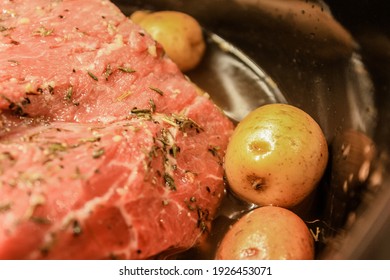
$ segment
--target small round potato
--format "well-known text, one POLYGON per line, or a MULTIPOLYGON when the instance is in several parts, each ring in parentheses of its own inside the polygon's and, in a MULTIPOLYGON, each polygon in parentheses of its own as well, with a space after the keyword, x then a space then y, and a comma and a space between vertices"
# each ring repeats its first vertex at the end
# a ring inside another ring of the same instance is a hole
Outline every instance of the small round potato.
POLYGON ((262 206, 246 214, 235 223, 232 226, 225 235, 218 247, 215 258, 221 260, 285 260, 292 259, 297 260, 314 259, 314 239, 305 223, 301 218, 291 211, 284 208, 273 206, 262 206))
POLYGON ((199 24, 194 18, 187 14, 175 11, 159 11, 157 12, 140 12, 132 16, 133 20, 146 30, 152 37, 154 39, 161 44, 170 58, 177 64, 181 71, 185 72, 190 70, 197 66, 204 54, 206 48, 202 30, 199 24))
POLYGON ((148 15, 152 12, 151 11, 145 10, 138 10, 131 14, 130 19, 134 22, 138 24, 140 24, 138 23, 148 15))
POLYGON ((224 162, 226 174, 230 188, 236 195, 245 200, 261 206, 272 205, 290 208, 302 202, 315 188, 324 173, 328 159, 328 148, 326 139, 319 125, 306 113, 295 106, 284 104, 270 104, 259 107, 244 118, 237 126, 228 144, 224 162))

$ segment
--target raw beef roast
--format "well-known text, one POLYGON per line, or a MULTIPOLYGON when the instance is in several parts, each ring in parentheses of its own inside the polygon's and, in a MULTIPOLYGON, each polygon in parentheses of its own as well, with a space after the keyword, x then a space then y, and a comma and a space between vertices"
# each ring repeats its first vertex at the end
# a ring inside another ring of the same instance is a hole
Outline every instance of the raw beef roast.
POLYGON ((232 124, 205 94, 201 94, 168 57, 158 43, 121 13, 119 9, 107 0, 31 0, 0 0, 0 140, 0 259, 146 259, 190 248, 208 231, 224 191, 222 161, 227 142, 233 128, 232 124))

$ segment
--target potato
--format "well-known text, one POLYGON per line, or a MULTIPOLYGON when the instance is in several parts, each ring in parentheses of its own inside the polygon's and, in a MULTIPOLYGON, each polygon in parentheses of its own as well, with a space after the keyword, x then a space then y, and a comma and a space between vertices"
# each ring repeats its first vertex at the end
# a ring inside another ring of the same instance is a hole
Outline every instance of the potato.
POLYGON ((134 22, 138 24, 138 23, 148 15, 152 12, 151 11, 145 10, 138 10, 140 11, 135 11, 135 12, 131 14, 130 19, 134 22))
POLYGON ((309 259, 314 259, 314 239, 305 223, 301 218, 291 211, 284 208, 273 206, 264 206, 255 209, 246 214, 235 223, 232 226, 225 235, 218 247, 215 258, 221 260, 281 260, 294 259, 298 260, 309 259))
POLYGON ((133 20, 146 30, 152 37, 154 39, 161 44, 170 58, 177 64, 181 71, 186 72, 196 67, 201 60, 204 54, 206 48, 202 30, 199 24, 194 18, 187 14, 175 11, 159 11, 157 12, 139 12, 133 15, 133 20))
POLYGON ((300 203, 313 191, 323 175, 328 159, 328 148, 326 139, 319 125, 306 113, 300 109, 291 105, 283 104, 268 104, 260 107, 248 114, 235 128, 228 145, 224 162, 226 174, 230 188, 238 197, 261 206, 272 205, 290 208, 300 203))

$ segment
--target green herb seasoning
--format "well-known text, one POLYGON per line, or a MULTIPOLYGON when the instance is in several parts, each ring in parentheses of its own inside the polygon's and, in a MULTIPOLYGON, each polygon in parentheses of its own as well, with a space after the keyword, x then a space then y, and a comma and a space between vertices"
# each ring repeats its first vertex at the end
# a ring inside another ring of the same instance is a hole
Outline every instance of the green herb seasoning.
POLYGON ((155 139, 162 143, 164 149, 165 151, 166 146, 169 146, 171 141, 170 140, 169 134, 168 130, 167 130, 163 128, 162 130, 161 128, 160 134, 161 132, 160 137, 159 137, 155 139))
POLYGON ((180 131, 186 132, 191 129, 196 129, 194 130, 198 133, 203 130, 200 125, 199 126, 196 122, 189 118, 183 115, 176 114, 172 114, 172 116, 165 116, 162 120, 170 125, 178 127, 180 131))
POLYGON ((164 94, 164 93, 161 89, 154 87, 151 86, 148 88, 154 91, 160 95, 163 96, 164 94))
POLYGON ((151 111, 152 113, 156 111, 156 106, 152 98, 151 100, 150 98, 149 102, 150 108, 151 106, 151 111))
POLYGON ((79 167, 77 165, 75 168, 75 172, 73 176, 71 177, 76 180, 81 180, 85 179, 85 177, 82 173, 79 167))
POLYGON ((174 157, 175 159, 177 156, 177 155, 180 151, 180 147, 178 146, 174 143, 170 148, 169 151, 170 155, 174 157))
POLYGON ((119 70, 126 73, 133 73, 137 71, 133 69, 128 67, 121 66, 117 68, 119 69, 117 70, 119 70))
POLYGON ((0 161, 7 160, 11 161, 12 162, 16 161, 16 158, 8 151, 4 151, 0 153, 0 161))
POLYGON ((73 100, 72 99, 73 91, 73 86, 71 86, 65 91, 64 100, 69 101, 73 100))
POLYGON ((167 206, 169 203, 169 201, 167 200, 163 200, 162 203, 163 206, 167 206))
POLYGON ((103 74, 104 78, 105 76, 106 82, 111 74, 112 76, 113 70, 112 72, 111 66, 109 63, 106 67, 104 72, 103 74))
POLYGON ((207 230, 207 224, 206 222, 208 218, 209 213, 207 209, 205 211, 200 208, 197 208, 198 219, 197 222, 197 226, 203 231, 207 230))
POLYGON ((49 85, 48 84, 47 90, 48 88, 49 94, 53 95, 54 93, 54 87, 49 85))
POLYGON ((31 221, 37 224, 39 224, 46 225, 51 224, 50 220, 44 217, 34 216, 32 216, 28 219, 31 221))
POLYGON ((149 109, 143 109, 133 108, 131 111, 132 114, 150 114, 151 112, 151 110, 149 109))
POLYGON ((85 143, 91 143, 98 142, 102 139, 101 138, 100 136, 94 136, 96 137, 84 138, 80 139, 80 142, 85 143))
POLYGON ((166 173, 165 173, 163 177, 165 182, 165 185, 169 187, 171 190, 176 191, 176 187, 173 177, 166 173))
POLYGON ((126 91, 120 95, 117 99, 117 101, 122 101, 131 95, 133 93, 130 91, 126 91))
POLYGON ((82 233, 82 229, 80 223, 76 220, 74 220, 72 224, 72 228, 73 234, 74 236, 78 236, 82 233))
POLYGON ((88 74, 93 80, 98 81, 98 78, 91 72, 89 71, 87 72, 88 74))
POLYGON ((34 33, 36 35, 38 35, 44 37, 48 36, 52 34, 54 30, 52 29, 47 29, 46 27, 42 26, 38 28, 34 33))
POLYGON ((141 117, 149 119, 153 118, 152 117, 152 110, 150 109, 144 109, 134 108, 131 110, 131 114, 133 114, 137 116, 137 117, 141 117))
POLYGON ((67 145, 63 143, 59 143, 55 142, 57 143, 50 143, 47 148, 47 151, 51 154, 59 152, 66 151, 67 149, 67 145))
POLYGON ((196 207, 188 203, 187 202, 187 206, 188 210, 192 211, 196 210, 196 207))
POLYGON ((210 146, 208 149, 209 152, 214 156, 218 156, 218 152, 220 149, 220 147, 216 146, 210 146))
POLYGON ((6 60, 14 65, 19 65, 19 62, 15 60, 11 59, 8 60, 6 60))
POLYGON ((8 203, 4 204, 0 204, 0 214, 3 213, 7 212, 7 211, 11 210, 11 203, 8 203))
POLYGON ((57 240, 57 233, 53 232, 49 232, 48 238, 45 238, 44 244, 40 247, 40 250, 43 255, 44 255, 48 254, 55 244, 57 240))
POLYGON ((9 107, 8 105, 9 110, 11 110, 14 114, 18 116, 23 117, 27 116, 27 115, 24 111, 22 106, 19 104, 13 103, 15 102, 10 102, 9 107))
POLYGON ((151 148, 151 149, 148 154, 151 161, 153 159, 151 158, 156 158, 158 156, 158 152, 160 149, 161 148, 156 145, 153 145, 151 148))
POLYGON ((94 159, 98 159, 99 158, 105 154, 105 152, 104 148, 101 148, 94 150, 92 154, 92 156, 94 159))
POLYGON ((191 129, 195 129, 198 133, 203 130, 196 122, 189 118, 185 116, 181 115, 174 114, 173 116, 177 125, 179 126, 179 130, 183 131, 183 132, 187 131, 191 129))

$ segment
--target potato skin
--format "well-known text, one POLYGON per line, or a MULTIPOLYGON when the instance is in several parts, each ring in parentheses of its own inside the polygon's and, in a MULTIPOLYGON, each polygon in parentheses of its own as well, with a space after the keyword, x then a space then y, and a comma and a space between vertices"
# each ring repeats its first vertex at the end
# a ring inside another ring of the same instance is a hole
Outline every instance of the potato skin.
POLYGON ((261 206, 266 205, 272 205, 290 208, 302 202, 315 188, 324 173, 328 159, 328 148, 326 139, 319 125, 306 113, 295 106, 284 104, 269 104, 257 108, 244 118, 237 126, 228 145, 224 161, 226 174, 230 188, 235 194, 244 200, 261 206))
POLYGON ((181 71, 185 72, 194 68, 198 65, 204 54, 206 46, 204 41, 202 29, 197 21, 189 15, 181 12, 173 11, 160 11, 156 12, 140 12, 133 15, 133 20, 146 30, 152 37, 154 39, 161 44, 170 58, 177 64, 181 71))
POLYGON ((228 231, 223 238, 217 249, 215 259, 222 260, 310 260, 315 258, 314 239, 305 223, 301 218, 291 211, 284 208, 273 206, 264 206, 255 209, 242 216, 228 231))

